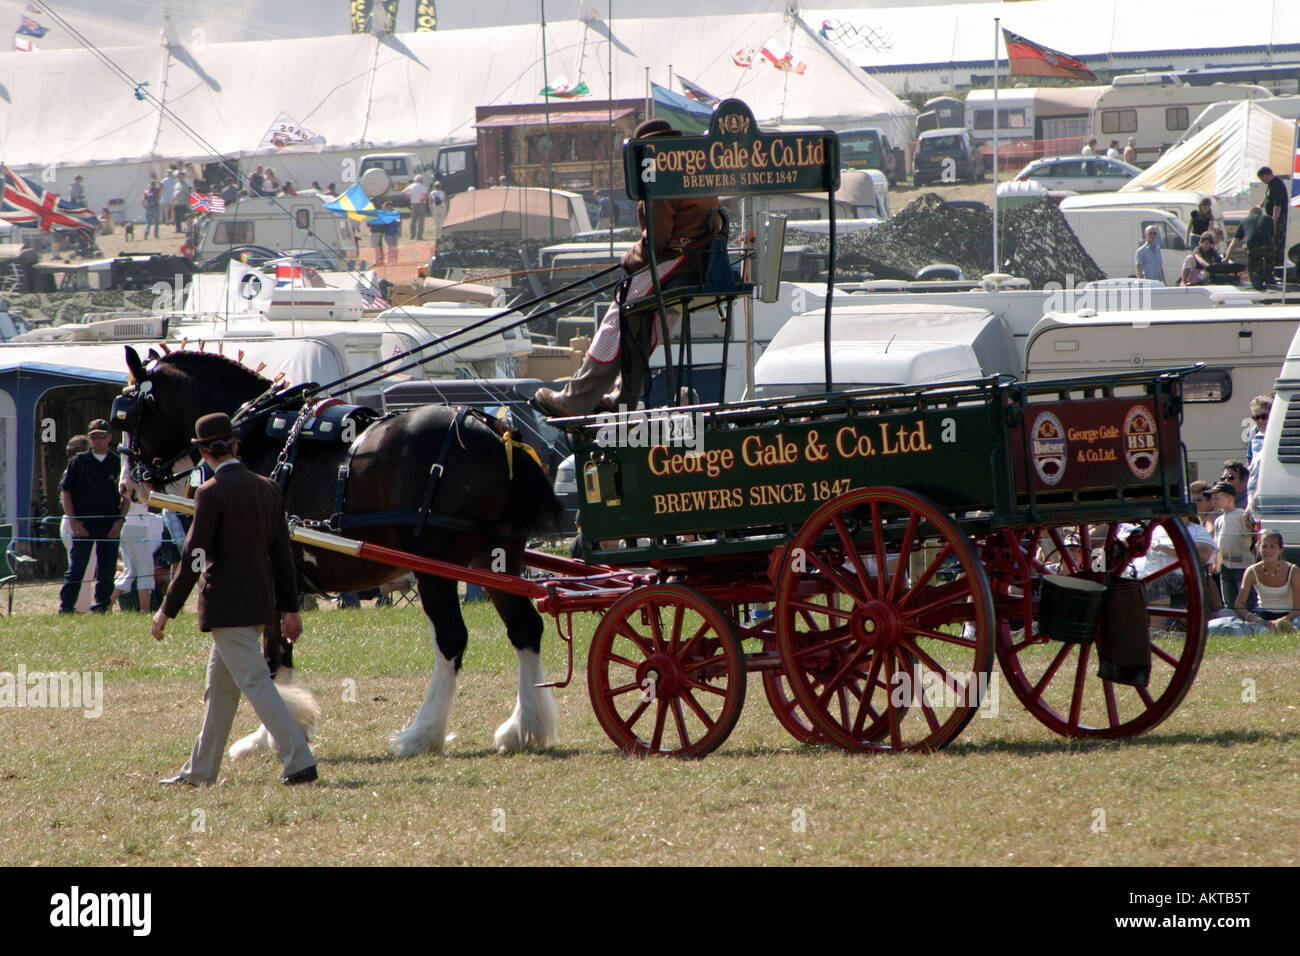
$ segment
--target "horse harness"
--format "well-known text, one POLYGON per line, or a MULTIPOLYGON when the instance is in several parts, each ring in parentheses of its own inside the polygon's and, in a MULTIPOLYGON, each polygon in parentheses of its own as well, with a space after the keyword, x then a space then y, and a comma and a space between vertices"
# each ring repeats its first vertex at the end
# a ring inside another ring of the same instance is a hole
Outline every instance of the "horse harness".
POLYGON ((364 406, 347 405, 337 398, 305 403, 291 421, 291 413, 270 415, 266 430, 268 437, 285 438, 285 443, 270 476, 286 495, 301 441, 343 442, 347 447, 337 471, 334 513, 325 521, 290 517, 298 526, 322 528, 338 534, 353 529, 409 524, 417 537, 428 527, 461 532, 484 532, 506 536, 513 532, 511 525, 453 517, 433 512, 432 503, 446 471, 446 459, 466 420, 472 416, 481 421, 501 439, 505 447, 509 475, 513 478, 513 453, 519 447, 538 462, 538 455, 527 443, 514 438, 505 423, 472 406, 459 406, 428 473, 418 509, 348 514, 344 512, 353 457, 370 429, 403 413, 391 412, 382 415, 364 406))

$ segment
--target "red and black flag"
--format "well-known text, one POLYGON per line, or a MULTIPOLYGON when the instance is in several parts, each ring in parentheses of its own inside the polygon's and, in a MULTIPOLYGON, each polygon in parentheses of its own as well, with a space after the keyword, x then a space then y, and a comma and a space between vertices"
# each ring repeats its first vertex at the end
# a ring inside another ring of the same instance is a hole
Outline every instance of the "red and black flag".
POLYGON ((1047 76, 1096 81, 1096 75, 1085 67, 1081 60, 1036 43, 1008 30, 1002 29, 1010 66, 1010 73, 1014 76, 1047 76))

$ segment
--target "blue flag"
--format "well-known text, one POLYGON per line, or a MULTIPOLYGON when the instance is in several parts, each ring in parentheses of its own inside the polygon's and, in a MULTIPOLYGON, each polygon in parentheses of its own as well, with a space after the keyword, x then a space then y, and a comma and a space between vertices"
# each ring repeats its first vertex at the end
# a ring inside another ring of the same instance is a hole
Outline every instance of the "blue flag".
POLYGON ((335 201, 325 204, 324 208, 332 212, 366 224, 386 224, 400 220, 400 214, 392 210, 377 210, 358 183, 354 185, 335 201))

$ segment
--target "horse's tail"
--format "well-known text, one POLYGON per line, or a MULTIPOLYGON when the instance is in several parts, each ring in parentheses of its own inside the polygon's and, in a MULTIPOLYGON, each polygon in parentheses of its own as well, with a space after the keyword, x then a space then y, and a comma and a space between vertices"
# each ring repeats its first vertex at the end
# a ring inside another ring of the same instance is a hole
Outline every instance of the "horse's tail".
POLYGON ((564 509, 554 492, 551 481, 543 467, 530 454, 516 452, 514 456, 513 475, 510 484, 510 493, 505 519, 512 529, 528 534, 537 534, 560 530, 564 509))

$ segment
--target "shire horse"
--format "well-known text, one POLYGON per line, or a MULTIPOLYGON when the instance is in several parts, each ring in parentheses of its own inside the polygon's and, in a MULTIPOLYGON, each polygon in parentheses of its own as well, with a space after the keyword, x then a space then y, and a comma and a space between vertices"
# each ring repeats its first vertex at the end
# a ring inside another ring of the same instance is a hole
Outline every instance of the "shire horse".
MULTIPOLYGON (((322 523, 341 512, 343 533, 373 543, 457 564, 489 568, 519 573, 528 534, 558 525, 561 508, 539 463, 507 442, 489 423, 451 407, 427 406, 371 423, 350 442, 299 442, 284 497, 287 514, 322 523), (412 518, 423 506, 428 518, 419 526, 412 518), (345 485, 340 489, 340 464, 348 467, 345 485)), ((304 404, 299 389, 281 389, 235 360, 207 352, 179 351, 148 355, 148 366, 129 345, 125 355, 132 379, 114 406, 114 419, 123 429, 122 447, 132 466, 122 485, 123 495, 139 494, 142 485, 179 494, 198 458, 190 443, 196 418, 213 411, 237 415, 240 460, 254 472, 270 476, 285 443, 267 435, 268 408, 293 422, 304 404)), ((423 701, 409 727, 390 735, 390 748, 398 757, 443 750, 454 692, 467 638, 455 580, 417 573, 419 598, 432 630, 435 668, 423 701)), ((548 747, 556 740, 556 709, 550 690, 536 686, 545 679, 539 653, 544 621, 528 598, 487 590, 519 659, 519 691, 513 714, 494 733, 500 752, 548 747)), ((345 592, 371 588, 408 573, 404 570, 294 543, 300 590, 311 593, 345 592)), ((267 644, 270 669, 292 665, 288 646, 274 634, 267 644)), ((232 748, 232 756, 257 749, 271 740, 264 728, 232 748)))

